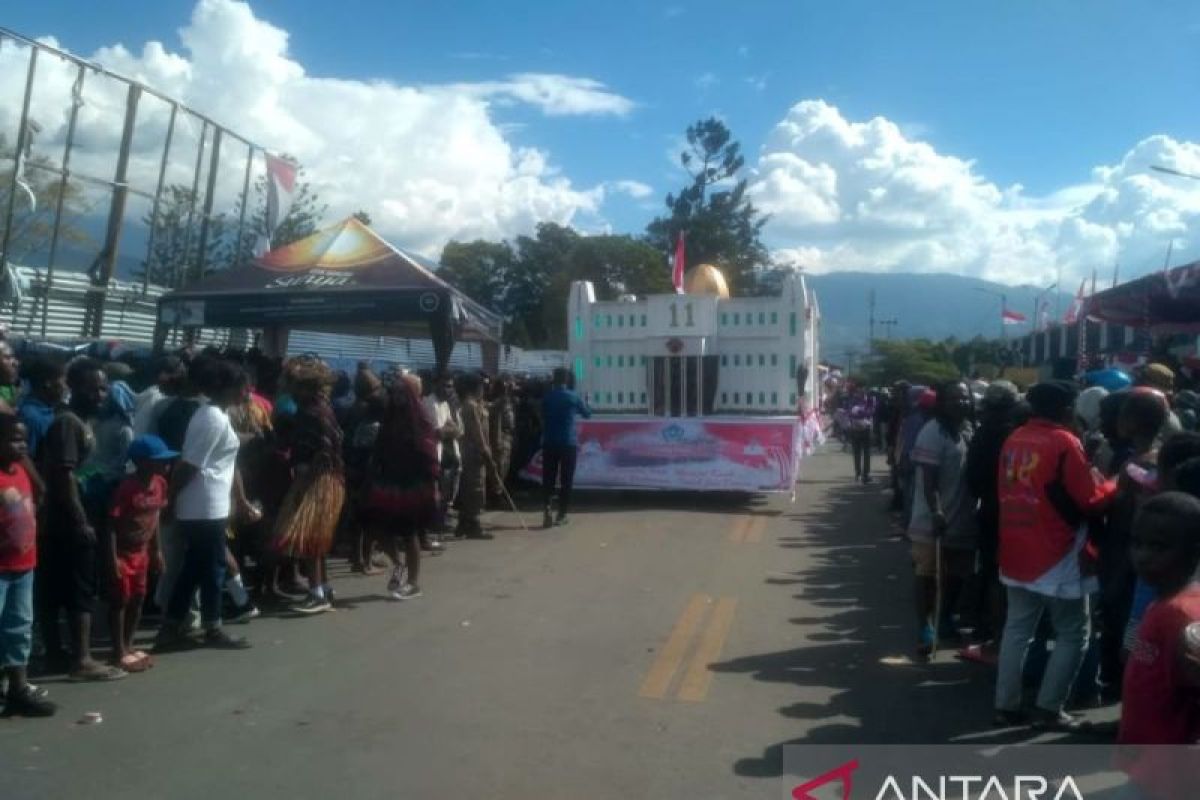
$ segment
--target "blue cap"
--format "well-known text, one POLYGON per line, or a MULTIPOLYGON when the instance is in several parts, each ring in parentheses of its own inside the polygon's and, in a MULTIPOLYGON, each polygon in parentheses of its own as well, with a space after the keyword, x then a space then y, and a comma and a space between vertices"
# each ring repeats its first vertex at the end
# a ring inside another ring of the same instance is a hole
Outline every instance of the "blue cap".
POLYGON ((169 460, 180 456, 177 451, 170 450, 162 439, 153 435, 145 434, 135 438, 128 449, 128 459, 135 462, 145 460, 169 460))

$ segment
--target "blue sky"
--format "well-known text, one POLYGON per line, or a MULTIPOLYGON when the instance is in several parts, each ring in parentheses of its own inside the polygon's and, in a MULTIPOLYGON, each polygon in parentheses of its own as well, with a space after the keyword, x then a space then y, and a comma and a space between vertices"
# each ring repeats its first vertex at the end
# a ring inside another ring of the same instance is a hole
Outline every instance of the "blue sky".
MULTIPOLYGON (((639 231, 680 178, 667 156, 689 122, 711 113, 723 117, 743 143, 757 177, 769 171, 756 162, 771 133, 801 100, 821 100, 847 123, 864 124, 878 116, 893 124, 903 145, 929 148, 901 160, 893 172, 931 163, 933 191, 946 194, 947 169, 963 180, 964 207, 934 213, 944 223, 960 211, 970 218, 956 237, 1003 236, 1016 225, 1028 239, 1012 252, 967 252, 950 240, 923 241, 929 220, 912 220, 904 252, 880 244, 896 215, 864 233, 865 217, 850 225, 844 185, 861 150, 846 146, 832 156, 814 136, 788 145, 787 183, 795 188, 795 160, 827 165, 838 178, 840 213, 813 216, 806 203, 822 191, 813 185, 782 197, 766 187, 761 199, 782 222, 768 231, 773 246, 819 268, 918 268, 922 265, 1011 278, 1027 258, 1036 272, 1107 258, 1149 262, 1142 250, 1170 240, 1196 258, 1188 215, 1200 211, 1192 188, 1167 185, 1151 192, 1134 180, 1135 199, 1108 196, 1105 209, 1094 208, 1095 194, 1062 196, 1072 186, 1120 192, 1137 169, 1096 179, 1095 167, 1116 168, 1140 143, 1157 136, 1146 158, 1200 159, 1191 142, 1200 139, 1200 106, 1194 102, 1200 55, 1200 5, 1183 2, 741 2, 478 2, 408 3, 259 0, 251 4, 254 17, 288 33, 287 57, 302 65, 307 76, 417 86, 485 83, 523 72, 590 78, 635 105, 626 113, 553 115, 530 103, 489 100, 489 116, 510 146, 537 148, 552 170, 580 189, 627 178, 648 184, 654 194, 639 198, 609 190, 601 204, 574 217, 585 226, 601 220, 617 231, 639 231), (1123 238, 1120 214, 1146 215, 1150 201, 1167 203, 1183 220, 1138 238, 1123 238), (1077 217, 1079 225, 1046 233, 1046 219, 1027 216, 1050 205, 1056 225, 1077 217), (982 184, 996 197, 973 193, 982 184)), ((55 2, 9 4, 2 24, 30 35, 54 35, 63 46, 82 54, 121 42, 136 54, 149 39, 187 55, 177 31, 189 23, 191 3, 112 0, 102 4, 55 2)), ((896 195, 891 175, 858 178, 896 195)), ((883 151, 892 151, 890 133, 877 142, 883 151)))

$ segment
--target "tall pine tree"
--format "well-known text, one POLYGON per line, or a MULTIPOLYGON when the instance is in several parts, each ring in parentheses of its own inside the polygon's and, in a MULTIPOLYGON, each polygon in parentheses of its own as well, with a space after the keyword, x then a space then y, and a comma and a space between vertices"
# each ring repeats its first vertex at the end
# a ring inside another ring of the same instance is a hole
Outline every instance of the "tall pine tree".
POLYGON ((717 118, 708 118, 690 125, 686 132, 687 148, 680 153, 680 163, 691 177, 691 182, 677 194, 668 194, 666 198, 667 214, 656 218, 646 228, 646 241, 664 255, 672 253, 680 230, 685 234, 686 267, 709 263, 721 268, 737 293, 752 293, 756 286, 756 271, 769 265, 769 254, 759 238, 767 219, 747 197, 747 179, 742 177, 745 162, 740 147, 725 124, 717 118))

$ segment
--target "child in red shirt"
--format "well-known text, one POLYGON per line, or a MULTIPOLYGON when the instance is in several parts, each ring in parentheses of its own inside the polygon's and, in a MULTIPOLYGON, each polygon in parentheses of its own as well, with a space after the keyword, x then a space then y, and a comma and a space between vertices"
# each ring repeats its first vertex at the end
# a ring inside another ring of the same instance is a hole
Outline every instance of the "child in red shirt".
POLYGON ((1123 680, 1122 713, 1118 743, 1133 745, 1163 744, 1188 745, 1200 741, 1200 685, 1188 665, 1185 631, 1189 624, 1200 621, 1200 585, 1192 580, 1200 560, 1200 499, 1180 492, 1165 492, 1146 502, 1135 520, 1132 555, 1137 575, 1156 591, 1158 599, 1149 606, 1138 628, 1135 641, 1129 655, 1123 680))
POLYGON ((167 482, 165 477, 178 453, 169 449, 160 437, 142 434, 130 444, 129 457, 136 467, 136 473, 126 478, 117 488, 111 505, 111 588, 110 621, 113 644, 112 663, 127 672, 140 672, 152 665, 149 654, 133 649, 133 639, 137 629, 147 588, 147 579, 152 553, 157 573, 163 573, 163 558, 158 534, 160 513, 167 504, 167 482))
POLYGON ((12 413, 0 413, 0 663, 8 680, 8 688, 4 706, 4 716, 52 716, 56 705, 46 698, 46 692, 28 683, 27 668, 32 643, 34 570, 37 560, 36 537, 36 515, 30 477, 23 466, 27 453, 27 436, 25 426, 12 413))

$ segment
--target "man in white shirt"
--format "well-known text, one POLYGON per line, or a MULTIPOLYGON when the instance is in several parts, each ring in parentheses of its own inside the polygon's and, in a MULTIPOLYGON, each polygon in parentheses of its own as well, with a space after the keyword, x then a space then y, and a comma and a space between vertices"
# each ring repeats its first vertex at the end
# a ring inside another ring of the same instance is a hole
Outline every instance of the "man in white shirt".
POLYGON ((433 392, 424 399, 424 410, 431 423, 438 438, 437 450, 441 471, 439 482, 439 504, 438 525, 442 532, 448 530, 447 516, 448 510, 456 498, 461 467, 461 451, 459 441, 462 437, 462 426, 457 409, 452 404, 454 386, 452 376, 443 373, 435 382, 433 392))
POLYGON ((226 649, 243 649, 250 646, 245 639, 228 635, 221 627, 221 597, 225 568, 225 535, 231 513, 232 495, 239 441, 225 410, 238 401, 243 381, 240 367, 230 362, 200 360, 192 365, 193 378, 208 400, 194 414, 188 424, 179 461, 174 468, 170 490, 176 521, 176 535, 183 540, 185 549, 183 564, 167 605, 164 624, 158 635, 155 649, 166 650, 190 646, 184 622, 194 592, 200 588, 203 645, 226 649))

